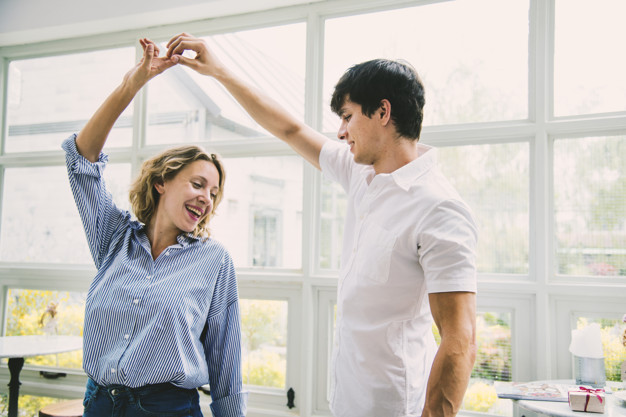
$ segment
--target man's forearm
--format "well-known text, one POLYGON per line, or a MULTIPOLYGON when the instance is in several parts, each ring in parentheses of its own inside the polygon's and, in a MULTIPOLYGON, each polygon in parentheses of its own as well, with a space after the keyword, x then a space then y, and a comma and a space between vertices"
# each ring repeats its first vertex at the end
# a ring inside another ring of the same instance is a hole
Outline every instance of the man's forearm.
POLYGON ((422 417, 451 417, 456 415, 462 403, 472 370, 476 354, 476 346, 474 340, 466 343, 461 343, 457 340, 449 343, 442 342, 434 361, 427 385, 426 399, 422 417))

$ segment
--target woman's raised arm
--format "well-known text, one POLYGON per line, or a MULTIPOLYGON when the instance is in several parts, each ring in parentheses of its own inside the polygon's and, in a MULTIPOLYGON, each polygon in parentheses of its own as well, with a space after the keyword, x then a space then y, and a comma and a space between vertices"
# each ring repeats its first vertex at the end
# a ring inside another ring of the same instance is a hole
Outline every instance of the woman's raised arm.
POLYGON ((137 93, 149 80, 177 63, 179 56, 165 57, 158 57, 160 49, 151 41, 145 38, 139 41, 143 48, 144 52, 143 58, 130 70, 126 73, 121 84, 112 92, 94 114, 79 133, 76 139, 77 150, 81 155, 92 162, 96 162, 110 132, 114 124, 121 114, 129 104, 137 93))

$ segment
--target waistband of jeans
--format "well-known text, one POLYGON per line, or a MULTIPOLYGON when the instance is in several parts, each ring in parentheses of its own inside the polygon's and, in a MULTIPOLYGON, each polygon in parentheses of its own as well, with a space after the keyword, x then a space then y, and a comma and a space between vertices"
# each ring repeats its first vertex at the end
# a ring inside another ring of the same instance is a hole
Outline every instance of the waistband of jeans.
POLYGON ((134 388, 119 384, 103 385, 98 384, 97 382, 90 378, 89 377, 89 381, 95 385, 100 389, 109 391, 115 389, 122 392, 124 391, 129 392, 135 394, 149 394, 153 392, 162 392, 165 390, 192 391, 196 391, 185 388, 179 387, 171 383, 163 383, 146 385, 134 388))

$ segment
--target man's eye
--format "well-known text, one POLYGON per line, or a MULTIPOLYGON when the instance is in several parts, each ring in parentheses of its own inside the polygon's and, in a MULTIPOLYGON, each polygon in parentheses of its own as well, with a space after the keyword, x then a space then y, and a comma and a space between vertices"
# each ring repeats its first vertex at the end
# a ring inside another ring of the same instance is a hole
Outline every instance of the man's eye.
POLYGON ((350 120, 351 116, 352 115, 346 115, 342 118, 347 122, 350 120))

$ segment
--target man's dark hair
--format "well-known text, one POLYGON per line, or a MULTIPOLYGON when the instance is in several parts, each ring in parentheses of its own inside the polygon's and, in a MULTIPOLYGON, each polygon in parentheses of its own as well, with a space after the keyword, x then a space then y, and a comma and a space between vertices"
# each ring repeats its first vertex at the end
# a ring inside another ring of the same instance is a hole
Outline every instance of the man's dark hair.
POLYGON ((391 118, 398 133, 403 137, 415 140, 419 139, 423 117, 423 108, 425 101, 423 85, 415 69, 407 63, 383 59, 376 59, 352 66, 345 72, 336 85, 331 101, 331 109, 338 114, 347 99, 361 106, 363 115, 371 117, 380 106, 383 99, 387 99, 391 104, 391 118))

